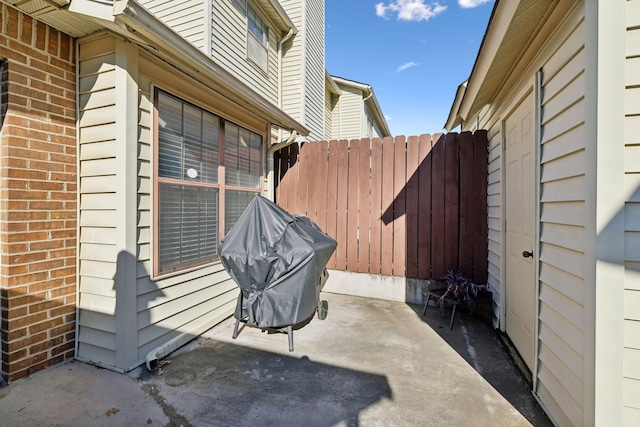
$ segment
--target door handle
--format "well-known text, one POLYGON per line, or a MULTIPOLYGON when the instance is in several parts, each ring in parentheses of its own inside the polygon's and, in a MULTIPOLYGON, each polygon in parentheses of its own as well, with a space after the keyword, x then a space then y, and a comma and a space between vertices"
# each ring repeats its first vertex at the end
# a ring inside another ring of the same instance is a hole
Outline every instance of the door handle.
POLYGON ((531 251, 523 251, 522 254, 522 256, 526 258, 531 257, 533 257, 533 252, 531 251))

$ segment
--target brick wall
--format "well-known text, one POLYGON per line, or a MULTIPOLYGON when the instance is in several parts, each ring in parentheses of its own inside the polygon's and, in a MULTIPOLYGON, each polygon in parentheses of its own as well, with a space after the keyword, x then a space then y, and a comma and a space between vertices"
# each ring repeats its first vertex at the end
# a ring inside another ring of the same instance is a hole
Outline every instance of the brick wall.
POLYGON ((16 380, 73 356, 75 344, 76 252, 76 217, 77 191, 76 187, 75 68, 75 44, 72 38, 4 4, 0 4, 0 57, 2 81, 2 122, 0 134, 0 209, 1 240, 0 284, 2 375, 5 381, 16 380))

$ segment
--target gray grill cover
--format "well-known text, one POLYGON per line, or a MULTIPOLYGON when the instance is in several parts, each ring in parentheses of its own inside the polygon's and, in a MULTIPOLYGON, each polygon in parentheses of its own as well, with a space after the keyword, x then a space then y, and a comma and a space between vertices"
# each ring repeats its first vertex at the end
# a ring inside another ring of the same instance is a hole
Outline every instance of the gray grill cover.
POLYGON ((257 195, 249 204, 237 222, 221 242, 220 249, 221 262, 241 290, 235 313, 235 318, 261 328, 278 328, 299 323, 311 317, 318 306, 320 289, 323 284, 320 279, 327 263, 337 245, 336 241, 321 231, 315 223, 306 217, 292 215, 266 198, 257 195))

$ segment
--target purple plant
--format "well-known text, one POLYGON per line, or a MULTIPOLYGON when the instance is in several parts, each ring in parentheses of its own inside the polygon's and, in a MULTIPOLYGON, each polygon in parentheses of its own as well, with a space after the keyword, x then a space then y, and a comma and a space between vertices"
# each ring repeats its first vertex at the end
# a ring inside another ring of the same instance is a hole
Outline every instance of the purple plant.
POLYGON ((446 289, 444 293, 440 298, 440 306, 443 310, 445 299, 448 298, 463 302, 467 302, 470 308, 473 308, 474 300, 477 296, 479 291, 488 289, 486 285, 473 283, 470 279, 466 277, 459 271, 447 270, 449 271, 440 278, 446 282, 446 289))

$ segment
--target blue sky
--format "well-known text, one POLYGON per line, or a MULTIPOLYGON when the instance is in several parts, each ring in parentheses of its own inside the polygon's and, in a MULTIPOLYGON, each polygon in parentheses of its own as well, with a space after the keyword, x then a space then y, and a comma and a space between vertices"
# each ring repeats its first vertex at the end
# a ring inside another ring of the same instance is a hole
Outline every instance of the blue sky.
POLYGON ((447 117, 458 86, 469 77, 493 7, 494 0, 382 0, 325 0, 326 69, 332 75, 372 85, 392 134, 407 136, 441 132, 447 117))

